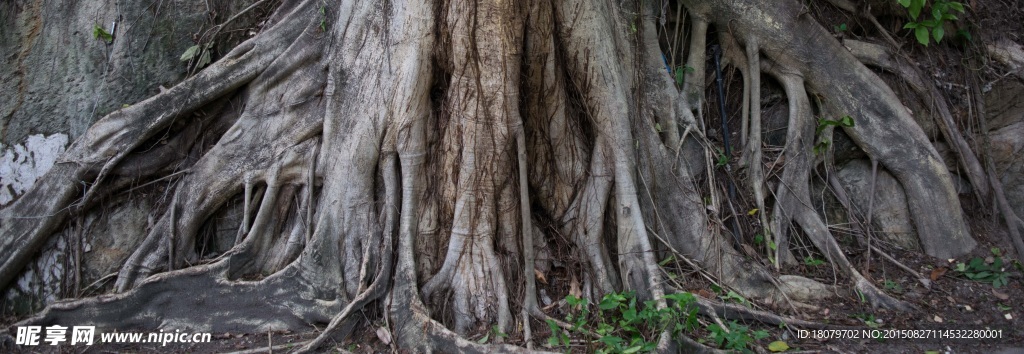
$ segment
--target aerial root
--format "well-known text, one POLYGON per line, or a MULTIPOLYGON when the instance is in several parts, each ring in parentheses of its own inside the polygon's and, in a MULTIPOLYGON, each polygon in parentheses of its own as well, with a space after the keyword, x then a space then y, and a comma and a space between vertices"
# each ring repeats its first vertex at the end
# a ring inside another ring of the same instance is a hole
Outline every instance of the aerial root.
MULTIPOLYGON (((350 301, 340 313, 334 316, 326 328, 314 339, 297 351, 297 353, 308 353, 316 350, 335 334, 339 327, 343 325, 350 315, 366 306, 370 302, 378 299, 385 295, 391 282, 393 264, 392 259, 394 254, 392 236, 398 231, 396 227, 400 223, 398 212, 400 207, 398 197, 402 192, 399 188, 397 154, 391 153, 384 158, 383 166, 385 191, 384 239, 381 246, 380 253, 383 257, 380 262, 382 266, 377 271, 371 283, 350 301)), ((364 269, 370 261, 370 257, 363 257, 364 269)))
POLYGON ((858 60, 865 64, 883 69, 894 73, 905 80, 912 90, 931 108, 933 116, 945 141, 949 143, 950 147, 971 184, 974 192, 980 200, 988 200, 992 189, 980 160, 964 137, 958 130, 949 106, 934 83, 926 79, 918 68, 908 63, 882 46, 861 41, 847 39, 842 42, 858 60))
MULTIPOLYGON (((241 188, 244 180, 246 187, 246 196, 250 196, 252 183, 267 182, 267 191, 263 193, 264 198, 276 199, 280 184, 303 182, 303 168, 315 149, 318 139, 310 139, 294 144, 289 144, 304 135, 303 130, 286 135, 265 148, 281 152, 274 162, 267 162, 256 156, 249 156, 248 152, 263 143, 246 139, 226 144, 218 144, 193 167, 196 172, 183 179, 176 188, 172 204, 132 255, 125 262, 120 271, 115 287, 120 291, 124 291, 165 266, 169 269, 183 266, 186 260, 195 261, 194 248, 195 236, 205 220, 241 188), (226 168, 230 161, 248 161, 249 170, 226 168), (174 236, 170 243, 166 241, 173 231, 174 236), (167 254, 173 254, 173 259, 169 260, 167 254), (260 165, 266 166, 259 170, 260 165)), ((249 207, 252 201, 246 200, 246 212, 242 229, 236 240, 237 245, 241 245, 244 235, 252 234, 249 207)), ((260 223, 265 224, 277 215, 274 210, 277 205, 272 201, 261 205, 262 217, 260 223)), ((230 253, 236 255, 247 246, 235 247, 230 253)), ((248 251, 234 258, 243 258, 252 254, 248 251)), ((266 226, 260 226, 259 233, 263 234, 266 226)), ((239 270, 236 262, 232 272, 239 270)))
POLYGON ((102 188, 96 188, 131 153, 148 139, 164 129, 173 122, 190 114, 204 105, 250 82, 284 51, 285 45, 278 44, 292 42, 301 34, 307 23, 304 19, 306 12, 313 11, 314 1, 306 1, 263 34, 240 45, 226 56, 233 59, 215 62, 205 70, 168 90, 129 107, 113 112, 97 122, 60 157, 59 163, 38 181, 33 189, 3 211, 3 233, 8 236, 3 242, 0 255, 0 288, 6 288, 9 283, 24 267, 55 230, 69 216, 68 209, 89 207, 102 188), (79 182, 92 181, 84 196, 78 192, 79 182), (167 107, 177 108, 167 111, 167 107))
POLYGON ((790 111, 790 120, 787 139, 788 143, 785 153, 787 161, 777 193, 776 230, 791 221, 796 221, 815 246, 823 253, 826 258, 850 276, 855 288, 863 298, 874 306, 896 309, 911 309, 910 305, 887 295, 872 284, 859 273, 848 260, 828 228, 811 206, 808 188, 812 161, 809 155, 812 149, 814 125, 811 118, 810 103, 801 77, 777 70, 771 72, 778 77, 789 99, 790 111))

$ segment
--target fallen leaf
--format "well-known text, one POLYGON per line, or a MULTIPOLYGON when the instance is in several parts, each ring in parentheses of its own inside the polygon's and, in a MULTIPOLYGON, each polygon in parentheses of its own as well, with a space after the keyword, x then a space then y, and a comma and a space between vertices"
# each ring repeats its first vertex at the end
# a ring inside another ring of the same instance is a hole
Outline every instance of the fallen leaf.
MULTIPOLYGON (((758 210, 759 209, 755 208, 749 211, 748 210, 748 215, 751 216, 755 215, 758 211, 758 210)), ((784 342, 783 344, 785 344, 784 342)))
POLYGON ((376 329, 376 334, 379 340, 385 345, 390 345, 392 338, 389 331, 386 328, 382 327, 378 327, 377 331, 376 329))
POLYGON ((745 254, 752 257, 756 256, 757 254, 756 250, 751 246, 745 243, 744 242, 741 246, 745 254))
POLYGON ((705 289, 700 289, 695 293, 698 295, 704 298, 708 299, 712 299, 714 297, 713 296, 710 292, 705 289))
POLYGON ((791 348, 783 341, 773 341, 775 342, 771 342, 768 346, 768 349, 773 352, 782 352, 787 350, 791 348))
POLYGON ((943 321, 943 319, 937 315, 936 314, 933 318, 933 321, 938 323, 942 323, 943 321))
POLYGON ((932 281, 936 281, 940 278, 948 271, 948 267, 939 267, 937 268, 936 268, 931 271, 930 278, 932 281))
POLYGON ((1008 320, 1012 320, 1013 318, 1011 314, 1009 313, 1008 313, 1004 315, 1004 319, 1005 318, 1008 320))
POLYGON ((974 310, 970 307, 972 306, 966 305, 965 306, 965 310, 969 312, 972 311, 974 310))
POLYGON ((548 282, 545 275, 542 271, 535 269, 535 275, 537 280, 541 283, 547 286, 548 282))
POLYGON ((998 291, 993 288, 991 291, 992 291, 993 295, 994 295, 1001 300, 1007 300, 1009 299, 1009 295, 998 291))
POLYGON ((574 296, 578 298, 582 297, 582 292, 578 280, 574 277, 576 276, 572 276, 570 284, 570 289, 569 293, 574 296))

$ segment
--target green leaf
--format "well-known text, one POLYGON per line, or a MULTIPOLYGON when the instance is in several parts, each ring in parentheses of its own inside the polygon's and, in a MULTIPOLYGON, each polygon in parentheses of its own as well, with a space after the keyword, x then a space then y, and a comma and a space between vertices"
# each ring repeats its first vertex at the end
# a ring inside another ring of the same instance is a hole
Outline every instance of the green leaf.
POLYGON ((932 31, 933 38, 934 38, 936 43, 940 43, 944 36, 944 31, 943 27, 940 26, 935 28, 932 31))
POLYGON ((180 56, 180 61, 188 61, 195 57, 197 53, 198 53, 200 49, 200 45, 194 45, 190 47, 180 56))
POLYGON ((485 344, 488 342, 490 333, 489 331, 484 337, 477 341, 477 343, 481 344, 485 344))
POLYGON ((911 0, 898 0, 899 4, 904 7, 906 8, 910 6, 911 2, 911 0))
POLYGON ((210 51, 208 50, 203 50, 199 60, 197 64, 197 68, 202 68, 211 63, 211 58, 210 51))
POLYGON ((852 127, 854 126, 854 122, 852 117, 848 116, 843 116, 840 121, 840 125, 844 127, 852 127))
POLYGON ((915 29, 915 34, 917 41, 923 45, 927 46, 929 42, 929 32, 927 28, 925 27, 919 27, 915 29))
POLYGON ((790 348, 786 342, 782 341, 773 341, 775 342, 771 342, 768 346, 768 349, 773 352, 783 352, 789 349, 791 349, 790 348))
POLYGON ((99 39, 105 42, 109 43, 113 41, 113 35, 108 32, 102 27, 99 25, 94 25, 94 29, 93 32, 94 38, 99 39))
POLYGON ((903 28, 906 29, 914 29, 919 27, 919 24, 915 22, 907 22, 909 23, 905 24, 903 28))
POLYGON ((637 318, 637 312, 635 308, 631 308, 622 312, 622 315, 623 319, 628 320, 626 321, 632 322, 636 320, 637 318))
POLYGON ((681 68, 677 68, 675 71, 675 78, 677 86, 683 86, 685 79, 685 71, 681 68))
POLYGON ((911 0, 911 3, 909 7, 909 13, 912 19, 917 20, 923 8, 924 4, 924 0, 911 0))
POLYGON ((637 345, 625 349, 621 352, 624 354, 638 353, 643 347, 642 345, 637 345))
POLYGON ((941 10, 940 7, 936 6, 932 8, 932 17, 936 20, 941 20, 943 16, 944 11, 941 10))
POLYGON ((962 13, 966 11, 965 10, 963 4, 959 2, 947 2, 948 6, 954 10, 962 13))

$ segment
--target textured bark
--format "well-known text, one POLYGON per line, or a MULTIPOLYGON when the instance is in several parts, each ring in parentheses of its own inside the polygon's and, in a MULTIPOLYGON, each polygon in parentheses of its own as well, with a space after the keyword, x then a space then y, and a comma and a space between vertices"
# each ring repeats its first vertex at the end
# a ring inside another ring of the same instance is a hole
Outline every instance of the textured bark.
MULTIPOLYGON (((494 2, 397 0, 388 2, 306 1, 283 4, 263 32, 171 89, 104 117, 83 134, 34 189, 0 212, 0 287, 8 287, 50 238, 105 197, 130 187, 124 180, 152 181, 169 174, 142 162, 161 153, 145 144, 170 130, 173 146, 192 146, 204 127, 227 127, 214 145, 203 151, 165 191, 171 197, 118 273, 112 295, 58 302, 22 323, 68 323, 89 318, 103 330, 135 328, 185 328, 204 331, 327 330, 303 350, 314 350, 335 334, 347 334, 356 320, 352 313, 371 305, 383 309, 401 346, 419 351, 462 352, 521 351, 512 345, 487 346, 467 341, 465 335, 494 325, 503 332, 518 331, 529 318, 549 319, 537 302, 539 253, 553 254, 555 245, 566 246, 589 298, 629 289, 663 307, 666 294, 682 290, 667 284, 657 262, 669 253, 699 270, 703 276, 751 298, 771 303, 814 300, 800 285, 812 281, 792 276, 778 277, 742 256, 720 228, 728 203, 715 185, 710 142, 702 133, 705 49, 709 28, 731 28, 725 54, 746 75, 744 161, 763 224, 778 233, 796 224, 874 305, 908 310, 856 272, 820 217, 809 206, 809 178, 818 161, 810 155, 814 143, 811 92, 828 98, 817 110, 855 116, 857 124, 844 130, 903 184, 925 253, 943 259, 963 254, 973 247, 949 174, 924 134, 888 87, 791 1, 680 1, 687 12, 688 64, 694 68, 680 89, 667 74, 655 22, 667 6, 587 0, 494 2), (783 82, 790 108, 786 164, 772 206, 768 204, 760 147, 760 72, 769 72, 783 82), (200 234, 231 200, 242 200, 242 221, 230 250, 217 256, 201 251, 200 234), (225 113, 205 122, 190 114, 229 99, 239 101, 237 116, 225 113)), ((661 351, 695 342, 675 342, 666 331, 658 342, 661 351)), ((737 315, 776 321, 767 315, 746 313, 737 315)))

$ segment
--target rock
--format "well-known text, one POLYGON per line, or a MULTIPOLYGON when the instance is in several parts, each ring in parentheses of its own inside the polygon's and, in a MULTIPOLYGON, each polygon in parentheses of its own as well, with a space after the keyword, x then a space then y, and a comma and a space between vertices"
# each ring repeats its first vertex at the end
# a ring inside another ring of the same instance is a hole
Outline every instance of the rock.
POLYGON ((780 289, 791 299, 800 302, 814 303, 820 300, 824 294, 827 297, 835 293, 835 289, 830 286, 804 277, 791 275, 779 275, 780 289))
MULTIPOLYGON (((908 250, 921 250, 919 245, 909 212, 904 191, 899 182, 886 171, 883 167, 879 165, 874 194, 874 201, 872 213, 872 226, 885 240, 908 250)), ((869 191, 871 187, 871 164, 867 160, 858 159, 850 161, 837 171, 837 177, 842 184, 856 209, 862 213, 867 213, 869 204, 869 191)))
POLYGON ((1024 160, 1019 156, 1024 150, 1024 119, 1016 123, 989 133, 990 141, 990 153, 995 163, 996 176, 1002 184, 1008 201, 1018 216, 1024 216, 1024 160))

